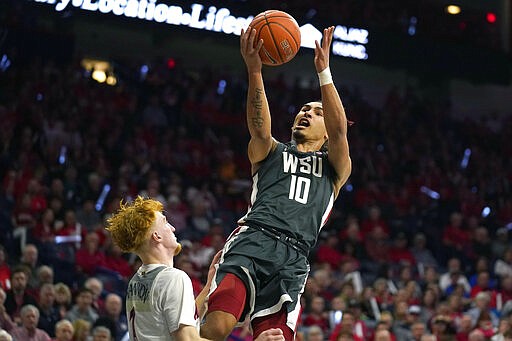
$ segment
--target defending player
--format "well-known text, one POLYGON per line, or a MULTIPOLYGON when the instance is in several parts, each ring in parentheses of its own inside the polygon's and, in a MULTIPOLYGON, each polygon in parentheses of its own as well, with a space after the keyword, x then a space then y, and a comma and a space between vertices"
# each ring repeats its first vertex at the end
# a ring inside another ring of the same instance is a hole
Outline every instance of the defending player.
MULTIPOLYGON (((195 301, 191 280, 185 272, 173 267, 173 257, 180 252, 181 247, 174 234, 175 229, 167 220, 163 213, 163 205, 157 201, 138 197, 132 204, 121 204, 120 210, 108 220, 107 230, 111 232, 113 241, 124 251, 136 253, 144 263, 130 281, 127 289, 126 308, 129 326, 130 341, 157 340, 176 340, 185 341, 202 340, 199 335, 199 317, 204 311, 204 299, 208 291, 215 269, 213 265, 217 263, 219 254, 215 256, 210 267, 206 285, 195 301)), ((256 341, 280 341, 284 340, 281 329, 271 329, 263 333, 256 341)))

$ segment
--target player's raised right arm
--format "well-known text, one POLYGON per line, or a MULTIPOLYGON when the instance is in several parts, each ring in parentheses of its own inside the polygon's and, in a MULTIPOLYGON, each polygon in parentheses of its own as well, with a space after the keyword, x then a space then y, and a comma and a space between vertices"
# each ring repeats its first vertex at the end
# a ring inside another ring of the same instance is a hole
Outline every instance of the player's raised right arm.
POLYGON ((263 43, 261 39, 254 48, 254 43, 257 31, 249 27, 246 32, 242 30, 240 42, 240 46, 241 54, 247 67, 248 77, 248 88, 246 113, 247 117, 247 123, 251 138, 248 148, 248 156, 250 161, 253 166, 253 173, 258 162, 264 160, 272 148, 273 142, 271 134, 271 118, 268 103, 265 92, 262 74, 262 64, 259 52, 263 43))

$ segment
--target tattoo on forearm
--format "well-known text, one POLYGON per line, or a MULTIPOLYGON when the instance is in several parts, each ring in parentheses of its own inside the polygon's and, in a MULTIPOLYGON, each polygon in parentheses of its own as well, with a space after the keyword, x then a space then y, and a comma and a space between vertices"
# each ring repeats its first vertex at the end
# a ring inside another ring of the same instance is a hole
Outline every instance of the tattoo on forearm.
POLYGON ((250 120, 251 120, 253 127, 260 128, 263 126, 263 120, 262 113, 263 101, 262 99, 263 89, 259 88, 255 88, 255 95, 253 99, 251 101, 251 105, 254 110, 253 109, 253 114, 250 120))

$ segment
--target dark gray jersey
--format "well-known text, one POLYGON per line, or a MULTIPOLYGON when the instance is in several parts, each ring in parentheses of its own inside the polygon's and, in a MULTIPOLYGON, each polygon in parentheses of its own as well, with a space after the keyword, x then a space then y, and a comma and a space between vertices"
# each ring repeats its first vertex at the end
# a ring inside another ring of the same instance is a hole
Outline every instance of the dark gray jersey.
POLYGON ((267 226, 286 233, 302 241, 310 248, 315 245, 319 232, 327 220, 334 201, 334 193, 335 171, 329 163, 327 152, 309 152, 305 153, 298 151, 294 142, 284 143, 279 142, 275 150, 269 154, 253 177, 253 187, 251 197, 251 204, 246 215, 239 220, 239 224, 267 226))

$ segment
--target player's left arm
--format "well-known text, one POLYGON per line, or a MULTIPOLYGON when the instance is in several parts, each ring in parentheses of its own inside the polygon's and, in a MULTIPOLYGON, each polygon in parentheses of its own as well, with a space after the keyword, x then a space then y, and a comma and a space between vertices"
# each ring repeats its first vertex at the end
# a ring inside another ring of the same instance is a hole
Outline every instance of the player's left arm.
POLYGON ((201 291, 197 296, 195 300, 197 309, 200 319, 202 319, 207 309, 207 296, 209 292, 212 282, 216 272, 216 266, 219 261, 222 251, 218 251, 214 256, 209 267, 207 278, 207 282, 201 291))
POLYGON ((338 92, 332 81, 329 81, 330 77, 329 60, 330 50, 334 31, 334 27, 332 26, 323 30, 323 38, 321 44, 316 40, 314 64, 317 72, 321 80, 320 86, 324 117, 325 124, 328 136, 328 141, 329 161, 334 168, 337 174, 337 178, 335 184, 335 190, 336 196, 350 175, 352 167, 347 136, 347 130, 348 124, 344 108, 338 92))
POLYGON ((180 325, 177 330, 172 333, 171 334, 175 340, 182 341, 208 341, 208 339, 201 338, 195 326, 180 324, 180 325))

